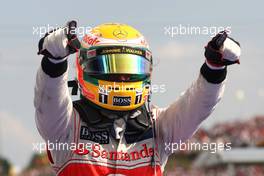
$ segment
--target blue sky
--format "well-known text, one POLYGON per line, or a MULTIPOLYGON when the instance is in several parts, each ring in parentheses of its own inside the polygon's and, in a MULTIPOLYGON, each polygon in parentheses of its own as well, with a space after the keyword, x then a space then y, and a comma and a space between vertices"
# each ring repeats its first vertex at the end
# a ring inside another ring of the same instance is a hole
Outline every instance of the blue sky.
MULTIPOLYGON (((207 127, 217 122, 248 118, 257 114, 264 114, 264 83, 262 79, 263 72, 263 59, 264 53, 263 46, 264 16, 262 12, 264 3, 260 1, 245 2, 236 0, 232 1, 223 0, 216 3, 208 0, 202 1, 141 1, 137 0, 131 1, 104 1, 100 0, 91 2, 85 1, 72 2, 60 1, 36 1, 30 0, 26 1, 5 1, 1 3, 0 20, 0 78, 1 82, 0 101, 0 154, 10 159, 12 163, 21 168, 27 163, 32 152, 32 142, 42 141, 36 130, 34 119, 33 93, 36 71, 42 58, 36 55, 39 36, 33 34, 33 27, 50 25, 57 26, 64 25, 69 19, 76 19, 81 26, 94 26, 106 22, 118 22, 130 24, 141 31, 147 37, 157 63, 154 69, 153 83, 166 85, 166 93, 160 94, 154 94, 153 103, 162 106, 166 106, 173 101, 197 78, 200 67, 204 60, 203 53, 203 48, 209 39, 210 35, 176 35, 172 38, 165 34, 164 27, 181 25, 188 26, 210 27, 231 26, 231 36, 240 41, 242 48, 241 65, 231 66, 228 70, 228 78, 225 96, 215 111, 203 125, 207 127)), ((70 77, 74 78, 74 66, 70 66, 70 77)))

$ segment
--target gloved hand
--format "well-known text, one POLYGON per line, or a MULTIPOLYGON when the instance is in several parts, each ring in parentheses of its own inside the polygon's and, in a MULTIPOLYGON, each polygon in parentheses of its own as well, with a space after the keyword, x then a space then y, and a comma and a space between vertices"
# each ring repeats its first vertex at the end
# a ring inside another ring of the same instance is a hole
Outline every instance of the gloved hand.
POLYGON ((39 50, 38 54, 41 54, 49 58, 50 61, 54 63, 59 63, 65 60, 67 56, 71 54, 76 52, 80 47, 80 43, 77 37, 76 32, 75 30, 77 26, 77 22, 75 21, 69 21, 65 27, 54 30, 47 33, 46 33, 44 37, 40 39, 38 46, 39 46, 39 50))
POLYGON ((219 33, 214 37, 212 39, 207 45, 205 48, 205 52, 204 54, 206 58, 206 63, 209 68, 217 70, 218 69, 224 69, 227 65, 231 65, 237 63, 239 64, 239 58, 241 54, 240 44, 236 41, 228 36, 226 32, 224 31, 223 31, 219 33))

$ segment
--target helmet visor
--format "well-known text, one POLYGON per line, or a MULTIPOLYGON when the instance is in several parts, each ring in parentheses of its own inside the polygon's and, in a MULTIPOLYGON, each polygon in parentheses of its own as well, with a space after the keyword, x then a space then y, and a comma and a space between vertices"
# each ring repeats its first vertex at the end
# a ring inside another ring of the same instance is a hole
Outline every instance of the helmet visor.
POLYGON ((142 56, 131 54, 107 54, 105 55, 99 55, 95 57, 83 60, 82 64, 81 64, 84 70, 84 72, 92 75, 103 74, 133 74, 150 75, 151 71, 151 62, 144 57, 142 56))

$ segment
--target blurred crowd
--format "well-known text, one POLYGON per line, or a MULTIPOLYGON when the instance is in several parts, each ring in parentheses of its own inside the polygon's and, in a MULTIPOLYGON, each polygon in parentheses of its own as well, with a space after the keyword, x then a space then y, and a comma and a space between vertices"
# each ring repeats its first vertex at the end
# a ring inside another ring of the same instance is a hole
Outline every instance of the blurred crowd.
POLYGON ((203 129, 198 130, 198 132, 193 136, 192 140, 194 141, 210 143, 211 142, 215 142, 220 143, 218 142, 227 143, 231 143, 232 148, 239 147, 258 147, 264 146, 264 116, 257 116, 255 117, 245 121, 240 121, 228 122, 220 124, 218 124, 207 130, 203 129))
POLYGON ((9 163, 6 159, 0 158, 0 176, 55 176, 55 175, 50 166, 48 158, 46 154, 33 154, 33 155, 27 167, 20 173, 16 173, 13 166, 9 163))
MULTIPOLYGON (((231 143, 231 148, 256 147, 264 147, 264 116, 257 116, 245 121, 239 121, 229 122, 218 124, 214 126, 209 129, 202 129, 198 130, 194 136, 190 140, 190 142, 203 143, 231 143)), ((197 168, 193 167, 193 162, 198 156, 200 151, 192 151, 188 150, 184 151, 179 151, 176 156, 172 157, 167 165, 167 176, 173 176, 177 175, 182 176, 242 176, 264 176, 264 163, 255 164, 233 165, 231 169, 229 165, 220 165, 216 167, 206 168, 197 168)))
POLYGON ((55 174, 50 166, 49 160, 46 154, 34 154, 27 168, 18 175, 21 176, 55 176, 55 174))
MULTIPOLYGON (((190 141, 200 143, 210 143, 214 142, 219 143, 231 143, 231 148, 242 147, 264 147, 264 116, 258 116, 242 122, 240 121, 228 122, 216 125, 209 129, 201 129, 197 131, 190 141)), ((171 156, 167 165, 165 169, 165 175, 172 176, 178 175, 183 176, 227 176, 231 175, 240 176, 259 176, 264 175, 264 163, 255 165, 247 164, 249 165, 234 165, 232 169, 228 168, 228 166, 222 166, 210 168, 194 168, 192 163, 196 158, 201 151, 184 151, 171 156)), ((27 167, 18 175, 21 176, 53 176, 55 175, 50 166, 48 158, 45 154, 34 154, 31 159, 27 167)), ((11 176, 16 175, 12 166, 6 159, 0 158, 0 176, 11 176)))
POLYGON ((209 169, 187 169, 183 167, 175 167, 175 169, 164 174, 167 176, 263 176, 264 174, 264 165, 260 166, 237 166, 231 171, 224 167, 213 168, 209 169))

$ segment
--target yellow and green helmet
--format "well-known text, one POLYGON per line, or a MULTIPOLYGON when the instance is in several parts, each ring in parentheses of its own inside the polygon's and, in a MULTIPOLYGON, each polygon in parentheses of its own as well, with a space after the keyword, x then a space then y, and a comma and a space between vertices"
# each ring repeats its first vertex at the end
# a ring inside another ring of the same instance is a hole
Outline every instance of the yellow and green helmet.
POLYGON ((132 27, 125 24, 115 23, 106 23, 93 28, 91 31, 84 36, 81 42, 81 47, 77 54, 76 65, 78 82, 81 93, 81 95, 99 107, 110 110, 119 111, 127 111, 135 109, 143 105, 147 101, 151 87, 150 86, 150 81, 152 69, 152 54, 146 41, 144 36, 138 31, 132 27))

